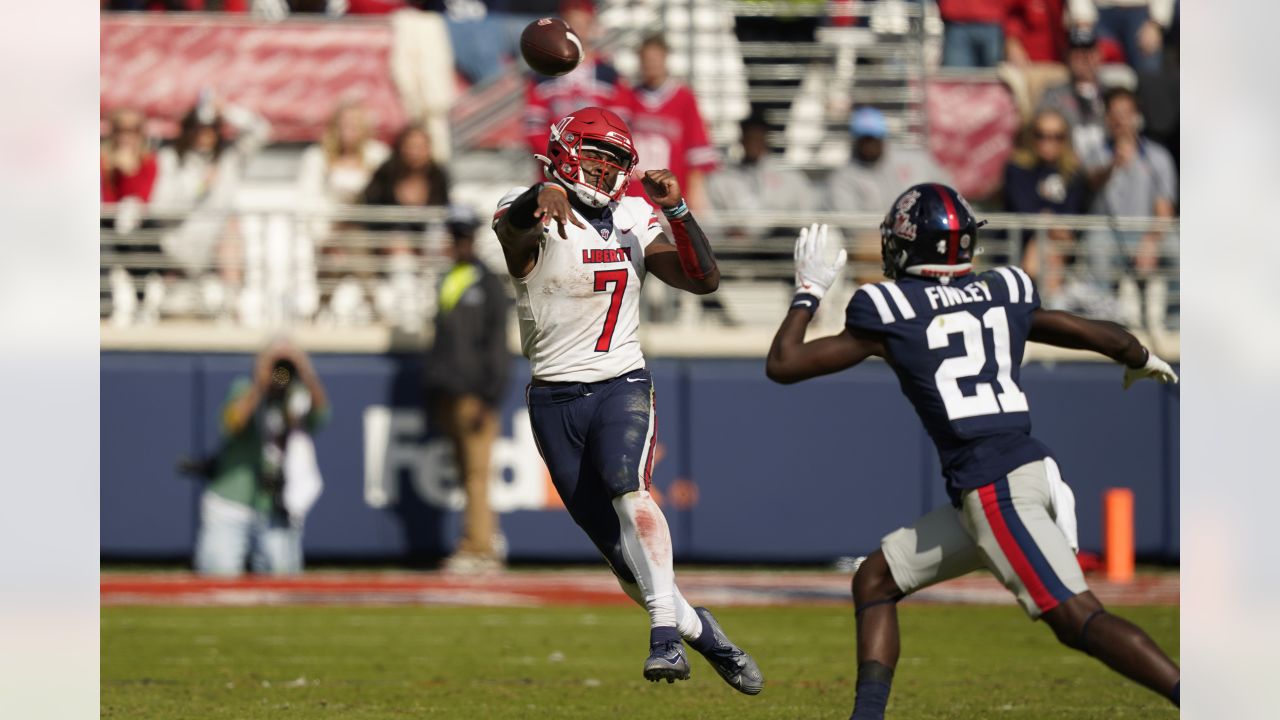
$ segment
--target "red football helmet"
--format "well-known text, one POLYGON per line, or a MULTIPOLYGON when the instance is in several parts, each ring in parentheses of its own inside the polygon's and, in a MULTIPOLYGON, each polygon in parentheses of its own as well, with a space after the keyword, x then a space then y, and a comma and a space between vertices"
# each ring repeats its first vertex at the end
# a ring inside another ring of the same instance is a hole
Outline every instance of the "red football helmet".
POLYGON ((599 107, 587 107, 568 115, 551 126, 547 152, 547 156, 536 156, 544 165, 544 175, 575 193, 576 197, 589 206, 599 208, 622 198, 629 183, 632 169, 638 161, 629 129, 617 114, 599 107), (593 182, 582 169, 582 151, 595 151, 593 160, 604 166, 593 182), (605 169, 614 169, 618 171, 611 187, 604 187, 608 174, 605 169), (601 155, 608 156, 611 160, 600 159, 601 155))

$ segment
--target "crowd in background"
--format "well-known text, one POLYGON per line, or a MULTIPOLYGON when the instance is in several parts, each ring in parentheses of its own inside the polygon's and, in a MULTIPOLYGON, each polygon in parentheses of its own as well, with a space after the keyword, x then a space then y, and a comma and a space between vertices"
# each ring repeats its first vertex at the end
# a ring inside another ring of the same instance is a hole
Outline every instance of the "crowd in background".
MULTIPOLYGON (((1046 86, 1018 135, 999 187, 990 197, 969 198, 981 209, 1031 214, 1176 217, 1177 211, 1177 5, 1173 0, 938 0, 944 23, 943 66, 1007 65, 1023 68, 1048 67, 1064 80, 1046 86), (1119 65, 1133 71, 1109 85, 1101 69, 1119 65)), ((584 104, 614 109, 629 122, 644 167, 669 167, 676 173, 692 210, 718 218, 759 211, 881 213, 902 188, 915 183, 953 180, 926 151, 896 143, 884 114, 871 105, 855 107, 848 121, 851 153, 846 163, 818 177, 789 166, 769 150, 762 106, 741 122, 740 142, 721 158, 709 137, 692 90, 668 74, 668 46, 661 36, 649 36, 639 44, 639 73, 629 80, 593 48, 598 34, 591 0, 511 2, 397 2, 390 0, 104 2, 104 7, 126 10, 223 10, 279 18, 291 11, 336 15, 387 11, 406 6, 439 10, 447 20, 460 76, 473 83, 491 79, 510 63, 519 29, 535 12, 558 13, 583 39, 584 60, 576 71, 559 78, 530 76, 525 94, 524 134, 530 152, 545 153, 548 124, 584 104), (479 32, 495 42, 476 43, 479 32)), ((242 244, 228 221, 246 165, 271 139, 271 126, 251 109, 228 104, 206 91, 181 120, 179 133, 157 150, 146 135, 147 117, 126 107, 107 116, 101 154, 101 200, 118 205, 109 225, 121 237, 140 227, 157 231, 151 245, 134 245, 130 250, 158 250, 168 261, 158 268, 132 267, 136 279, 145 275, 142 294, 122 302, 127 313, 154 318, 160 305, 186 307, 224 303, 225 287, 241 282, 242 244), (175 277, 204 278, 185 303, 176 301, 175 277), (183 218, 149 216, 148 205, 181 213, 183 218)), ((410 122, 394 138, 375 138, 367 112, 356 102, 336 106, 321 138, 303 151, 297 175, 298 203, 313 212, 310 231, 322 269, 323 296, 313 303, 316 313, 357 323, 426 301, 411 272, 423 250, 416 238, 429 227, 422 219, 340 220, 334 210, 349 205, 444 208, 450 204, 450 170, 436 159, 429 131, 410 122), (336 233, 391 233, 375 246, 330 241, 336 233)), ((1020 259, 1053 301, 1115 316, 1117 312, 1094 301, 1114 293, 1117 270, 1142 282, 1161 266, 1176 238, 1156 233, 1075 233, 1064 228, 1022 233, 1020 259)), ((790 228, 725 227, 726 242, 782 237, 790 228)), ((875 269, 879 244, 873 233, 848 239, 858 260, 875 269)), ((112 283, 122 289, 130 280, 117 270, 112 283)), ((752 38, 753 19, 739 33, 752 38)), ((629 192, 643 196, 637 181, 629 192)))
MULTIPOLYGON (((498 398, 507 375, 506 327, 511 305, 502 282, 477 255, 477 234, 485 225, 472 209, 451 203, 451 174, 423 124, 409 122, 390 137, 377 137, 366 107, 347 100, 336 103, 321 135, 298 155, 294 198, 306 215, 304 234, 320 262, 310 264, 314 299, 299 305, 311 318, 356 325, 379 319, 419 330, 433 316, 435 341, 426 365, 424 406, 452 443, 469 504, 462 539, 445 567, 468 572, 501 566, 506 542, 486 499, 498 398), (435 250, 445 262, 430 291, 421 269, 433 228, 452 239, 435 250), (352 207, 439 210, 437 227, 414 212, 352 215, 352 207)), ((549 123, 584 105, 608 106, 628 120, 643 168, 669 167, 695 213, 721 221, 718 248, 788 248, 795 228, 734 224, 733 217, 755 212, 883 214, 903 187, 954 180, 926 150, 897 142, 885 113, 871 105, 856 106, 848 116, 849 157, 819 177, 789 164, 770 150, 766 103, 741 121, 738 143, 721 156, 709 136, 693 91, 669 73, 669 46, 660 34, 639 41, 637 76, 627 79, 598 51, 595 10, 590 0, 404 2, 397 0, 111 0, 102 7, 117 10, 221 10, 280 20, 291 13, 354 14, 419 6, 445 16, 460 77, 473 84, 491 81, 511 62, 520 29, 535 15, 557 13, 583 37, 584 61, 567 77, 527 77, 523 115, 524 142, 531 153, 545 154, 549 123)), ((990 196, 970 198, 979 209, 1031 215, 1176 217, 1178 204, 1177 7, 1175 0, 938 0, 944 29, 942 65, 949 67, 1009 66, 1061 80, 1044 84, 1019 131, 998 187, 990 196), (1130 74, 1104 74, 1103 66, 1128 68, 1130 74)), ((246 228, 234 223, 247 165, 270 145, 273 128, 259 113, 202 91, 167 142, 157 143, 142 112, 119 107, 105 117, 100 159, 102 202, 115 205, 102 228, 121 241, 116 249, 164 259, 111 270, 114 314, 146 322, 173 310, 229 308, 229 289, 245 283, 246 228)), ((249 562, 256 571, 286 573, 300 570, 303 519, 321 485, 309 436, 329 415, 324 389, 304 352, 279 342, 259 356, 255 373, 232 387, 223 412, 224 442, 208 475, 195 563, 201 572, 236 574, 249 562), (286 465, 295 477, 293 498, 284 495, 286 465)), ((1059 227, 1012 236, 1021 264, 1035 277, 1047 304, 1156 329, 1169 288, 1159 273, 1176 250, 1177 236, 1156 232, 1078 231, 1059 227)), ((880 279, 878 232, 846 235, 857 283, 880 279)), ((813 35, 813 22, 745 17, 738 34, 743 39, 813 35)), ((778 258, 777 253, 746 251, 739 256, 778 258)), ((847 18, 835 12, 824 22, 839 25, 847 18)), ((639 182, 628 191, 643 198, 639 182)))

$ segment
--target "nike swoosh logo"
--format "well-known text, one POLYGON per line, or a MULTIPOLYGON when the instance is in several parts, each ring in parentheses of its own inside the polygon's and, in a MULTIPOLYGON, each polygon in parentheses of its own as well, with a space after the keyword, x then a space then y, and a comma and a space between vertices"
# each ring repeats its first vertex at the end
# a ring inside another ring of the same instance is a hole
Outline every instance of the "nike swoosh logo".
POLYGON ((812 305, 812 302, 807 300, 803 300, 795 303, 795 305, 800 306, 808 307, 808 306, 812 305))
POLYGON ((664 658, 669 664, 674 665, 678 664, 681 659, 681 655, 677 654, 674 658, 664 658))
POLYGON ((627 378, 626 381, 630 383, 637 382, 645 382, 645 378, 627 378))

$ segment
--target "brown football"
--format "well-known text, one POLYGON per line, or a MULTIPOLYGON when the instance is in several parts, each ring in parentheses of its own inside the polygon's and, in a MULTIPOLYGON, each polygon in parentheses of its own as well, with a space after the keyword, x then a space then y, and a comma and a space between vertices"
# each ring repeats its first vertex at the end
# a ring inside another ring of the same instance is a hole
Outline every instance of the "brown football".
POLYGON ((582 60, 582 46, 578 37, 563 19, 548 16, 532 22, 523 30, 521 38, 521 52, 524 59, 531 69, 540 74, 550 76, 560 76, 572 71, 582 60))

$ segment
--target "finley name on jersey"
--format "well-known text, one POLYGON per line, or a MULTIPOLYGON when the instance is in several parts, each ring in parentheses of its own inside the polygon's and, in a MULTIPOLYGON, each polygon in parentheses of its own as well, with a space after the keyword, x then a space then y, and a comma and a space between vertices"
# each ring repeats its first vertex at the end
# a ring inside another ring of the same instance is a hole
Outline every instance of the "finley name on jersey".
POLYGON ((993 298, 986 281, 977 281, 960 288, 944 285, 931 285, 924 289, 933 309, 936 310, 940 307, 947 307, 976 302, 990 302, 993 298))

